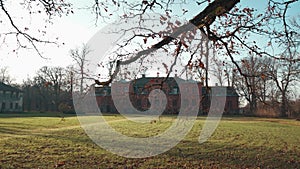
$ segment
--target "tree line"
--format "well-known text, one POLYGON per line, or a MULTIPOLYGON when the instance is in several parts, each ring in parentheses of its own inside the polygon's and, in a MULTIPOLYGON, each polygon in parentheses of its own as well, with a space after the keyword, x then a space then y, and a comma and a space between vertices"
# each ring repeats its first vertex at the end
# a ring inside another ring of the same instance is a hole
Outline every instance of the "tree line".
MULTIPOLYGON (((214 57, 209 62, 209 68, 202 68, 209 71, 206 73, 201 72, 201 68, 194 70, 190 70, 193 75, 194 79, 201 81, 205 79, 215 78, 219 85, 224 86, 233 86, 240 96, 240 100, 246 102, 246 106, 243 113, 247 115, 272 116, 283 117, 298 117, 300 114, 299 110, 300 98, 300 94, 296 87, 299 83, 300 75, 300 66, 299 62, 293 62, 290 60, 280 60, 264 57, 256 56, 253 54, 243 58, 238 62, 243 72, 250 76, 245 77, 239 74, 235 67, 231 62, 227 62, 214 57)), ((87 86, 84 86, 86 80, 90 80, 88 71, 86 67, 86 57, 90 51, 87 45, 83 44, 82 48, 77 48, 70 50, 70 55, 75 64, 67 67, 55 67, 45 66, 41 67, 33 77, 23 81, 23 83, 17 85, 24 91, 24 110, 29 111, 55 111, 74 112, 73 108, 72 95, 73 90, 77 85, 77 91, 82 93, 87 86)), ((14 79, 10 76, 7 66, 1 69, 0 81, 11 85, 14 79)))
POLYGON ((23 83, 19 84, 14 83, 15 79, 10 75, 8 67, 0 67, 0 82, 14 86, 20 88, 24 92, 23 97, 23 108, 25 111, 58 112, 56 111, 64 112, 75 113, 73 107, 72 96, 73 90, 77 90, 81 94, 86 87, 85 80, 89 79, 88 72, 86 68, 86 57, 89 52, 89 48, 83 43, 82 47, 78 47, 74 49, 71 49, 69 53, 75 64, 66 67, 54 66, 44 66, 39 69, 34 76, 23 81, 23 83))
POLYGON ((217 60, 212 61, 211 71, 211 75, 215 77, 219 83, 234 87, 239 94, 241 102, 245 102, 244 114, 249 115, 267 116, 276 117, 298 117, 300 114, 300 95, 298 86, 300 82, 300 63, 289 60, 280 60, 252 55, 241 58, 241 60, 237 62, 241 68, 242 71, 248 75, 245 77, 238 73, 238 72, 232 64, 217 60))

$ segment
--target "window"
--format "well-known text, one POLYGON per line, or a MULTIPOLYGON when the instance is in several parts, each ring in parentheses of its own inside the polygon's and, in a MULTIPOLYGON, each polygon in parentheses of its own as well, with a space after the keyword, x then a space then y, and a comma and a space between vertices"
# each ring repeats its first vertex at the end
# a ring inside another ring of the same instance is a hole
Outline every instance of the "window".
POLYGON ((156 106, 160 105, 160 101, 156 98, 155 100, 155 104, 156 106))
POLYGON ((228 101, 227 105, 229 110, 232 109, 232 101, 228 101))
POLYGON ((177 87, 173 88, 172 94, 173 93, 174 94, 178 94, 178 88, 177 87))
POLYGON ((104 89, 103 92, 104 97, 105 96, 108 95, 107 89, 104 89))
POLYGON ((139 87, 138 90, 138 94, 147 94, 147 92, 145 88, 141 87, 139 87))
POLYGON ((149 103, 149 100, 148 99, 144 99, 143 101, 143 105, 146 107, 148 107, 149 103))
POLYGON ((3 102, 1 108, 1 110, 5 110, 6 109, 6 105, 5 102, 3 102))
POLYGON ((129 91, 127 86, 123 87, 123 92, 128 93, 129 91))
POLYGON ((183 99, 182 102, 183 105, 187 107, 189 106, 189 100, 185 99, 183 99))
POLYGON ((141 108, 141 100, 139 100, 141 99, 137 100, 137 104, 138 108, 141 108))
POLYGON ((142 92, 142 94, 147 94, 147 93, 146 89, 143 89, 142 92))
POLYGON ((15 103, 15 109, 19 109, 19 104, 17 103, 15 103))
POLYGON ((11 101, 10 105, 10 109, 13 109, 13 103, 11 101))
POLYGON ((138 92, 138 87, 135 86, 134 89, 134 93, 137 94, 138 92))
POLYGON ((6 98, 10 98, 11 96, 11 92, 9 91, 4 92, 6 93, 6 98))
POLYGON ((192 99, 191 102, 192 105, 195 105, 196 104, 196 100, 194 99, 192 99))
POLYGON ((38 108, 39 110, 39 104, 37 102, 35 106, 37 110, 38 108))
POLYGON ((174 107, 177 106, 177 102, 178 103, 176 99, 173 100, 173 105, 174 107))
POLYGON ((18 94, 16 92, 12 92, 11 95, 12 98, 16 98, 16 94, 18 94))

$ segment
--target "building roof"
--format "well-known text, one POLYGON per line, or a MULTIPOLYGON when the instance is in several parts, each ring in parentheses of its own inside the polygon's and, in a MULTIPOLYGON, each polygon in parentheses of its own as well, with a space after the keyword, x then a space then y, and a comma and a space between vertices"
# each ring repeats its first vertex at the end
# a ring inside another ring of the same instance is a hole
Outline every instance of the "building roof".
POLYGON ((23 92, 21 90, 15 87, 13 87, 9 85, 5 84, 2 82, 0 82, 0 91, 8 91, 19 92, 23 92))
POLYGON ((134 86, 139 87, 145 87, 146 84, 149 84, 149 82, 156 84, 156 83, 158 84, 162 84, 162 82, 167 83, 165 84, 170 85, 175 84, 177 87, 177 85, 176 81, 174 77, 170 77, 166 79, 166 77, 143 77, 132 81, 132 84, 133 82, 134 86))
MULTIPOLYGON (((174 88, 178 88, 179 91, 179 88, 177 82, 185 83, 194 82, 198 83, 197 82, 192 80, 185 80, 178 77, 168 77, 166 80, 166 77, 145 77, 145 76, 136 79, 132 81, 119 81, 122 83, 131 83, 134 88, 143 88, 150 84, 157 85, 161 85, 163 81, 164 83, 165 84, 169 86, 167 87, 174 88)), ((111 87, 109 86, 104 86, 102 87, 96 87, 96 95, 98 96, 111 95, 111 87)), ((224 94, 227 96, 235 97, 239 97, 238 93, 236 91, 233 87, 226 87, 226 94, 224 93, 225 94, 220 93, 215 95, 219 96, 223 96, 224 94)), ((203 85, 202 90, 202 95, 207 95, 207 88, 205 87, 203 85)), ((208 88, 218 90, 218 88, 225 88, 221 86, 209 86, 208 88)))
MULTIPOLYGON (((226 89, 227 89, 226 92, 226 96, 239 97, 239 96, 235 89, 232 87, 227 86, 226 89)), ((202 87, 202 94, 205 95, 207 94, 207 87, 202 87)), ((209 89, 214 88, 216 90, 219 88, 225 88, 221 86, 210 86, 209 89)), ((223 94, 221 93, 219 93, 215 95, 219 96, 223 96, 223 94)))
POLYGON ((96 96, 104 96, 111 95, 111 87, 109 86, 104 86, 102 87, 97 87, 95 88, 95 92, 96 96))

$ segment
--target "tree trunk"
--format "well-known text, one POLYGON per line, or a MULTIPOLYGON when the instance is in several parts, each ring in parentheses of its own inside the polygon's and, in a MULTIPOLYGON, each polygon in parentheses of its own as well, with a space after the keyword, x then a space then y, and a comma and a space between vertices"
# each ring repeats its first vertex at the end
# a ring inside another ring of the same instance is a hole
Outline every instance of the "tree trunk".
POLYGON ((206 40, 205 45, 206 54, 205 52, 206 61, 206 65, 205 74, 206 79, 205 77, 206 87, 208 87, 208 78, 209 80, 208 76, 209 62, 209 48, 208 44, 209 46, 209 42, 210 41, 206 40))
POLYGON ((252 97, 250 103, 249 101, 250 107, 250 111, 251 115, 254 115, 256 113, 257 109, 256 95, 255 94, 251 94, 253 95, 250 97, 252 97))
POLYGON ((83 86, 84 74, 83 67, 81 67, 81 73, 80 86, 80 94, 84 93, 83 92, 83 86))
POLYGON ((287 117, 288 106, 287 101, 286 94, 283 90, 282 95, 282 101, 280 111, 281 114, 279 115, 282 117, 287 117))

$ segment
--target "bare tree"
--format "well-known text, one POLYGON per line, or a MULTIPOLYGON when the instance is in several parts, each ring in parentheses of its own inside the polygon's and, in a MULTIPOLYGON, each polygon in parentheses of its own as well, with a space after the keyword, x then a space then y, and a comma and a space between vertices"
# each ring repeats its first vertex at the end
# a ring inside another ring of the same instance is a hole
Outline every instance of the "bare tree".
POLYGON ((229 75, 230 71, 229 70, 229 66, 225 63, 227 62, 217 59, 219 58, 213 57, 211 60, 211 66, 210 73, 217 79, 218 85, 219 83, 222 87, 226 82, 227 80, 227 85, 230 86, 229 75))
POLYGON ((8 84, 10 84, 15 80, 10 76, 8 67, 3 67, 1 68, 0 69, 0 82, 8 84))
POLYGON ((1 25, 9 27, 8 28, 0 31, 0 39, 2 43, 5 43, 7 38, 14 36, 17 47, 12 51, 17 52, 15 51, 21 48, 31 49, 31 48, 37 52, 37 54, 43 57, 41 50, 38 46, 39 43, 46 44, 54 44, 58 45, 57 40, 49 40, 43 37, 47 34, 46 28, 49 23, 50 25, 52 19, 57 16, 68 15, 69 13, 73 13, 72 4, 62 0, 39 0, 35 1, 29 0, 25 0, 21 2, 13 1, 0 0, 0 5, 1 25), (37 17, 37 15, 45 17, 45 22, 43 26, 36 30, 33 28, 31 29, 30 21, 27 25, 22 24, 22 22, 19 22, 19 18, 23 20, 32 17, 37 17), (24 11, 26 8, 27 12, 19 14, 20 11, 24 11), (16 13, 16 9, 21 10, 16 13))
MULTIPOLYGON (((275 60, 272 64, 272 70, 270 73, 271 77, 275 83, 280 93, 281 102, 280 106, 281 108, 280 113, 281 111, 281 116, 284 117, 288 115, 289 108, 288 101, 289 103, 288 96, 290 93, 291 95, 291 88, 290 88, 293 84, 298 83, 299 85, 300 73, 300 64, 299 62, 295 63, 291 61, 283 60, 275 60)), ((292 56, 288 56, 291 57, 295 57, 294 55, 292 56)), ((298 56, 299 58, 299 53, 298 56)))
MULTIPOLYGON (((135 15, 141 16, 152 11, 163 13, 185 16, 188 12, 188 6, 194 3, 200 7, 205 6, 204 10, 198 12, 189 22, 193 24, 207 34, 210 39, 224 45, 225 39, 236 40, 238 41, 243 40, 243 33, 250 31, 255 32, 260 32, 264 34, 271 34, 269 27, 263 27, 270 23, 274 19, 286 19, 286 10, 298 0, 281 1, 271 0, 268 3, 268 9, 255 17, 254 10, 250 7, 241 7, 241 9, 235 6, 241 1, 237 0, 217 0, 213 1, 209 0, 204 0, 200 2, 177 0, 166 1, 162 0, 147 0, 139 2, 135 1, 130 2, 123 0, 115 0, 102 2, 97 0, 94 0, 92 6, 85 8, 88 10, 92 10, 96 17, 96 21, 100 18, 109 20, 108 19, 117 15, 122 18, 130 18, 135 15), (215 31, 218 27, 218 26, 214 24, 219 22, 223 24, 219 25, 223 28, 226 24, 226 29, 215 31), (184 8, 180 12, 177 10, 179 5, 184 8), (218 17, 219 17, 224 19, 220 21, 218 17)), ((54 0, 43 1, 45 0, 33 1, 26 0, 22 3, 17 4, 28 9, 30 14, 39 13, 44 13, 51 19, 55 16, 61 16, 65 14, 69 14, 75 12, 71 3, 66 1, 54 0)), ((21 29, 15 24, 14 19, 11 15, 13 12, 8 9, 10 4, 6 1, 0 0, 1 11, 8 20, 14 31, 6 35, 13 35, 22 36, 31 41, 38 41, 38 39, 34 38, 21 29)), ((159 43, 154 47, 161 47, 171 42, 173 38, 167 37, 159 43)), ((180 35, 190 30, 188 29, 178 29, 177 33, 173 35, 180 35)), ((240 42, 247 47, 252 47, 255 45, 248 45, 242 41, 240 42)), ((226 47, 230 47, 231 44, 227 43, 226 47)), ((275 33, 272 37, 276 37, 275 33)), ((180 27, 186 26, 185 24, 180 27)), ((263 53, 264 52, 257 52, 263 54, 263 53)))
POLYGON ((282 21, 281 24, 283 29, 280 35, 276 39, 272 39, 278 43, 277 47, 282 50, 276 56, 273 62, 272 67, 271 76, 281 94, 281 116, 287 116, 288 108, 288 95, 291 91, 290 87, 291 87, 294 82, 299 83, 300 73, 300 56, 299 49, 300 45, 299 40, 300 35, 298 34, 300 28, 299 23, 300 22, 299 17, 295 17, 290 20, 287 19, 287 12, 289 8, 289 4, 295 1, 289 1, 281 3, 278 2, 274 5, 283 5, 282 21))
POLYGON ((88 78, 89 77, 88 72, 88 70, 86 69, 88 61, 87 58, 87 56, 91 51, 87 45, 85 44, 83 44, 81 48, 77 48, 70 50, 70 55, 73 60, 74 60, 76 65, 74 69, 74 74, 75 72, 78 76, 79 74, 79 79, 80 93, 84 92, 83 91, 84 85, 84 80, 88 78))
POLYGON ((51 67, 43 66, 38 72, 36 77, 35 78, 35 82, 40 88, 40 93, 46 100, 46 104, 49 100, 50 101, 49 105, 52 105, 53 110, 57 110, 60 100, 61 92, 63 87, 65 83, 65 72, 64 68, 60 67, 51 67))
MULTIPOLYGON (((215 0, 207 5, 204 9, 188 22, 192 24, 203 34, 210 40, 214 42, 215 46, 218 51, 223 51, 223 54, 228 56, 231 61, 236 67, 238 72, 245 77, 249 76, 247 73, 243 72, 235 58, 236 56, 250 52, 260 56, 266 56, 279 59, 265 48, 268 47, 268 40, 272 41, 283 36, 280 32, 283 30, 276 30, 277 26, 277 23, 285 22, 287 18, 286 12, 289 7, 296 2, 296 0, 281 2, 273 1, 269 1, 266 11, 258 15, 251 7, 239 8, 234 6, 240 2, 237 0, 215 0), (250 36, 261 37, 268 39, 265 45, 258 47, 257 42, 249 39, 250 36)), ((180 49, 185 48, 191 51, 195 50, 195 48, 190 48, 190 37, 194 37, 195 32, 199 33, 187 24, 172 23, 167 17, 161 16, 161 22, 169 22, 170 27, 161 32, 148 32, 144 34, 136 34, 132 37, 128 37, 127 45, 143 36, 145 43, 148 38, 161 38, 158 42, 151 45, 146 49, 142 49, 133 57, 124 58, 124 53, 120 53, 116 60, 115 70, 113 75, 117 75, 122 65, 130 64, 138 59, 147 55, 161 48, 166 48, 164 47, 174 45, 177 47, 175 55, 179 57, 180 53, 186 51, 180 49)), ((170 14, 170 9, 175 3, 175 1, 164 2, 160 1, 143 1, 143 3, 129 3, 132 8, 128 9, 123 16, 125 18, 133 17, 137 15, 142 16, 146 11, 150 11, 159 8, 163 11, 170 14)), ((109 79, 108 81, 97 84, 104 84, 112 81, 109 79)), ((121 4, 125 1, 117 1, 117 4, 121 4)), ((203 1, 203 3, 198 3, 201 5, 208 1, 203 1)), ((186 63, 190 66, 194 63, 186 63)), ((244 82, 249 84, 248 79, 244 82)), ((101 10, 100 6, 97 10, 101 10)), ((119 45, 123 47, 125 45, 119 45)))
POLYGON ((35 93, 33 93, 37 90, 33 91, 34 82, 31 79, 27 78, 27 79, 23 81, 22 87, 23 93, 24 91, 23 100, 23 104, 24 110, 31 111, 33 106, 32 105, 34 101, 32 100, 37 100, 37 98, 35 97, 37 97, 35 93))
POLYGON ((248 75, 247 77, 235 75, 234 85, 240 94, 240 96, 244 97, 247 101, 249 104, 250 112, 248 113, 255 113, 257 109, 257 106, 258 102, 266 102, 267 90, 266 86, 268 81, 270 81, 269 75, 270 71, 270 59, 264 59, 256 56, 256 57, 252 55, 250 57, 244 58, 242 59, 240 67, 241 67, 243 72, 248 75))

